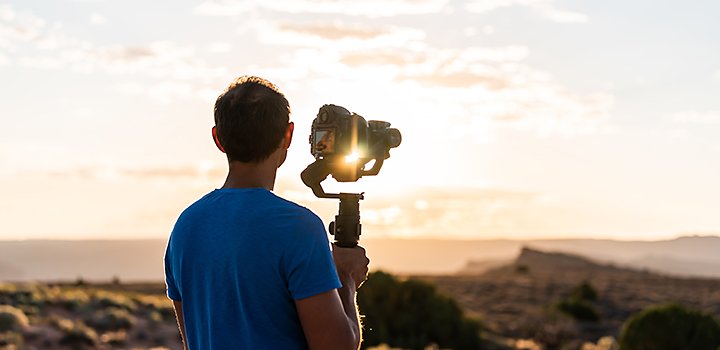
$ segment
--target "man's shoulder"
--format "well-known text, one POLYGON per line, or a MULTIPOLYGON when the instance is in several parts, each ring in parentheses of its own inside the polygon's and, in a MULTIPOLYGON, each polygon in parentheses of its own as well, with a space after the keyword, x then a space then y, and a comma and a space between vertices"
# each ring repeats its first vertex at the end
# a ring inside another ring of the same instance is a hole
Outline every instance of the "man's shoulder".
POLYGON ((318 223, 322 224, 322 220, 311 210, 304 206, 264 189, 250 189, 246 191, 239 189, 235 191, 231 190, 215 190, 205 195, 190 205, 180 214, 179 221, 197 217, 206 217, 215 215, 222 215, 238 211, 246 214, 251 213, 255 216, 270 219, 280 217, 293 221, 297 220, 308 223, 318 223))
POLYGON ((292 201, 273 194, 278 202, 283 209, 275 212, 277 218, 282 218, 281 220, 291 224, 295 226, 299 229, 298 233, 308 231, 313 232, 319 230, 324 231, 324 225, 322 220, 318 215, 308 208, 304 206, 292 201))
POLYGON ((277 200, 280 205, 286 208, 290 211, 297 213, 299 215, 306 216, 319 219, 319 218, 313 211, 306 207, 302 205, 292 201, 284 198, 272 193, 273 197, 277 200))

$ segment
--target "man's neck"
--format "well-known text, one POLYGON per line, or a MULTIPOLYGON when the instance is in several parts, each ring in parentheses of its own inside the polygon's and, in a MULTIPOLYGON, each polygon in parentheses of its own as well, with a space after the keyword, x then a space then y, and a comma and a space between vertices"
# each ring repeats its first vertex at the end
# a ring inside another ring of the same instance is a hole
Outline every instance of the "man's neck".
POLYGON ((270 162, 250 163, 231 161, 229 164, 229 171, 225 182, 222 188, 264 188, 272 191, 274 187, 277 167, 270 162))

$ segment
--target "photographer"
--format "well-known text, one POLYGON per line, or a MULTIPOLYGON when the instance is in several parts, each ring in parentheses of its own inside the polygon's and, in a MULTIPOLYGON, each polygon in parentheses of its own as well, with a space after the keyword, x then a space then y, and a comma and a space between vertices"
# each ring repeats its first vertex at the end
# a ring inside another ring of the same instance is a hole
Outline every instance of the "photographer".
POLYGON ((168 297, 173 300, 180 330, 186 349, 358 349, 361 339, 361 330, 355 300, 356 291, 366 278, 369 262, 362 248, 330 247, 324 226, 320 219, 308 209, 272 194, 278 167, 285 161, 292 138, 294 125, 289 120, 289 103, 273 84, 261 78, 245 76, 236 80, 218 98, 215 105, 215 127, 211 130, 217 147, 227 155, 230 170, 222 188, 212 191, 187 208, 180 216, 170 236, 165 257, 165 269, 168 297))

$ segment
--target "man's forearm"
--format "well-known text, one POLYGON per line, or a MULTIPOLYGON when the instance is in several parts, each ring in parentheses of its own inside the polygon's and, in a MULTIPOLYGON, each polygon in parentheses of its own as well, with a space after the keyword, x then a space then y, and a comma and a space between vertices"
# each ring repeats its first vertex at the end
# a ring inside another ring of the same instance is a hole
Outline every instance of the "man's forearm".
POLYGON ((358 310, 356 302, 356 291, 354 287, 355 285, 354 281, 350 281, 346 280, 338 291, 343 307, 351 326, 355 340, 356 348, 359 348, 362 338, 362 328, 360 323, 358 310))

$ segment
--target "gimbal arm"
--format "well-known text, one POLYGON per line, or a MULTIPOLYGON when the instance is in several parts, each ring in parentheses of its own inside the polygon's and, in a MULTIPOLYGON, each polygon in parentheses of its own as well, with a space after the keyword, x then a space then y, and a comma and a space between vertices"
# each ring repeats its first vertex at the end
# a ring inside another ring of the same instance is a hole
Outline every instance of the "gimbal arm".
POLYGON ((322 187, 321 182, 325 180, 331 173, 331 169, 327 160, 323 159, 319 159, 307 166, 301 174, 301 178, 304 184, 312 189, 315 196, 319 198, 339 198, 339 194, 327 194, 322 187))
POLYGON ((335 237, 335 244, 341 247, 352 247, 357 246, 361 230, 359 207, 359 201, 363 199, 363 194, 351 193, 325 193, 322 187, 321 182, 326 179, 331 172, 329 162, 324 159, 318 159, 307 167, 301 174, 301 179, 307 186, 311 188, 316 197, 321 198, 340 198, 339 211, 334 220, 329 226, 329 233, 335 237))

